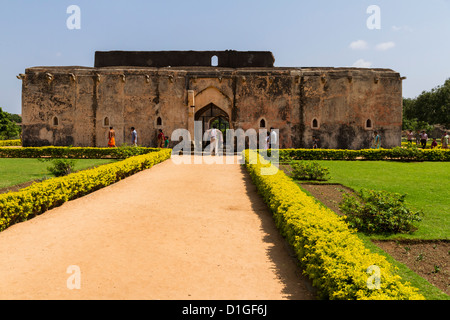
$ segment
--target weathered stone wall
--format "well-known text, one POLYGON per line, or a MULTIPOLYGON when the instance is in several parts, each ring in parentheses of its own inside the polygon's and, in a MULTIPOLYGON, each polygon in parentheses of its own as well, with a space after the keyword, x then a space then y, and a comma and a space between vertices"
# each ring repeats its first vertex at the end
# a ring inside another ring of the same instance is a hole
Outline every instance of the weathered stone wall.
POLYGON ((312 145, 312 136, 320 138, 320 146, 326 148, 341 148, 357 149, 370 147, 374 129, 381 133, 382 140, 382 146, 387 148, 401 145, 402 105, 402 82, 398 74, 387 70, 318 70, 304 71, 302 83, 302 109, 305 128, 303 136, 303 145, 312 145), (312 128, 314 118, 318 123, 319 128, 312 128), (372 127, 366 128, 367 120, 371 121, 372 127))
POLYGON ((330 68, 237 68, 199 67, 153 68, 112 67, 98 68, 66 67, 39 67, 27 69, 23 81, 23 146, 48 145, 107 146, 108 126, 113 126, 116 132, 116 144, 130 143, 130 127, 135 126, 138 132, 138 144, 145 146, 156 146, 157 129, 161 128, 169 136, 175 129, 184 128, 192 130, 193 114, 212 103, 226 113, 229 117, 231 128, 259 129, 262 119, 266 128, 279 128, 281 147, 312 148, 312 136, 319 137, 321 148, 369 148, 373 130, 378 130, 381 134, 383 147, 399 146, 401 141, 402 103, 402 81, 398 73, 384 69, 330 68), (195 109, 189 106, 188 91, 194 93, 195 109), (366 129, 367 119, 373 126, 366 129), (158 116, 163 124, 158 126, 158 116), (58 124, 53 123, 55 116, 58 120, 58 124), (105 123, 107 117, 110 123, 105 123))
POLYGON ((23 110, 23 120, 25 125, 23 127, 23 142, 24 146, 63 145, 72 145, 74 142, 74 132, 76 124, 75 117, 76 92, 75 87, 72 86, 70 78, 67 73, 60 73, 50 74, 43 70, 37 70, 37 72, 27 73, 26 78, 23 82, 22 102, 23 110))
POLYGON ((154 67, 158 68, 165 67, 194 66, 198 67, 202 66, 207 67, 212 66, 212 57, 216 58, 217 67, 235 68, 250 67, 273 67, 275 60, 272 53, 267 51, 240 51, 229 50, 225 51, 105 51, 107 52, 97 51, 95 54, 95 60, 94 67, 118 67, 122 66, 141 67, 154 67))

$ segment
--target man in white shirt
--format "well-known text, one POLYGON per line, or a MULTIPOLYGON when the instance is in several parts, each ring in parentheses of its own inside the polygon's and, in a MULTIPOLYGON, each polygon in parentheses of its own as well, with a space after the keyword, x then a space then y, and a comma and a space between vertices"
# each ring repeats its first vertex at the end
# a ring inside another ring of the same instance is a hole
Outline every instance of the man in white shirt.
POLYGON ((271 127, 270 130, 270 149, 275 148, 278 143, 278 137, 277 133, 273 127, 271 127))
POLYGON ((131 145, 133 146, 137 146, 137 133, 134 127, 131 127, 131 145))
POLYGON ((426 131, 422 131, 421 135, 420 136, 422 148, 425 149, 427 144, 428 139, 428 135, 424 132, 426 131))
POLYGON ((449 143, 449 138, 450 138, 448 133, 446 131, 441 139, 442 148, 444 149, 448 149, 449 143))
POLYGON ((217 130, 216 125, 213 125, 213 128, 210 133, 210 138, 211 136, 210 142, 211 148, 210 150, 212 155, 215 156, 218 152, 218 134, 217 130))

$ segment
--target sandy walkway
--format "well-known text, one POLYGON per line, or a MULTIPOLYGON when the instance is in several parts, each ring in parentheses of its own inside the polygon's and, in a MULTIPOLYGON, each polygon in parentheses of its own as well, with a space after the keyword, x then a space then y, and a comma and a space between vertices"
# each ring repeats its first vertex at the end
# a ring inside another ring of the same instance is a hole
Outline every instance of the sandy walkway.
POLYGON ((176 165, 170 160, 120 182, 57 208, 29 221, 12 226, 0 234, 0 299, 248 299, 313 299, 309 284, 301 275, 275 227, 269 211, 263 203, 245 171, 238 165, 176 165), (66 272, 70 265, 77 265, 81 271, 81 289, 68 290, 67 280, 71 275, 66 272))

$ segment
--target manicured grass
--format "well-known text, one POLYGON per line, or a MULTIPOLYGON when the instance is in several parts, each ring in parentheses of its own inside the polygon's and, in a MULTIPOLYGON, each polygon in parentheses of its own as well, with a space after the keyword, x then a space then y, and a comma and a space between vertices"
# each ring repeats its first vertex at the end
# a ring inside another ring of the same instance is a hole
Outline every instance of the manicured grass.
POLYGON ((450 239, 450 162, 421 162, 413 163, 378 161, 317 161, 322 165, 329 168, 331 176, 330 183, 339 183, 356 190, 364 188, 407 194, 406 201, 411 208, 424 211, 423 221, 418 224, 419 229, 412 234, 398 234, 387 237, 378 236, 375 238, 388 239, 392 238, 399 239, 421 239, 425 240, 440 239, 450 239))
MULTIPOLYGON (((47 171, 47 167, 51 165, 51 162, 43 162, 36 159, 20 159, 0 158, 0 188, 3 188, 12 186, 30 181, 53 177, 54 176, 47 171)), ((74 170, 76 171, 117 161, 117 160, 84 159, 83 159, 81 159, 76 161, 74 170)))
POLYGON ((433 162, 411 163, 380 161, 317 161, 323 166, 329 168, 331 177, 326 183, 338 183, 356 190, 363 188, 382 190, 407 194, 406 200, 410 207, 424 210, 424 220, 417 224, 418 230, 412 234, 396 234, 388 237, 384 236, 365 235, 359 232, 358 236, 371 251, 385 256, 389 262, 396 266, 402 279, 409 282, 420 290, 427 300, 449 300, 450 297, 411 270, 404 264, 397 261, 388 254, 371 242, 371 239, 419 239, 426 240, 449 239, 450 235, 450 162, 433 162))

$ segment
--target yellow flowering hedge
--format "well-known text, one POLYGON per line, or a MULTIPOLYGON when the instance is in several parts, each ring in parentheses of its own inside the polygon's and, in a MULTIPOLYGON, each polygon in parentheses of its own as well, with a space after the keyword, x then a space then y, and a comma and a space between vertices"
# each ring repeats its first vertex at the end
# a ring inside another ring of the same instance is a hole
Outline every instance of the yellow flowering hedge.
POLYGON ((97 168, 86 170, 68 175, 68 176, 50 179, 30 186, 17 192, 12 192, 4 194, 0 194, 0 231, 4 230, 13 224, 19 222, 24 221, 62 204, 67 201, 80 197, 118 181, 133 174, 148 168, 171 157, 171 149, 162 149, 158 151, 145 154, 128 158, 119 162, 104 165, 97 168))
POLYGON ((294 249, 304 271, 318 290, 321 298, 336 300, 420 300, 425 298, 407 283, 403 283, 395 268, 381 255, 370 252, 359 238, 343 219, 330 210, 320 205, 311 197, 305 193, 286 175, 281 171, 271 175, 263 175, 261 169, 266 170, 272 166, 254 151, 245 150, 245 165, 260 194, 273 212, 275 222, 281 233, 294 249), (371 275, 366 272, 370 266, 377 266, 380 271, 380 289, 369 289, 368 280, 371 275))
POLYGON ((0 147, 13 146, 21 146, 21 140, 0 140, 0 147))

